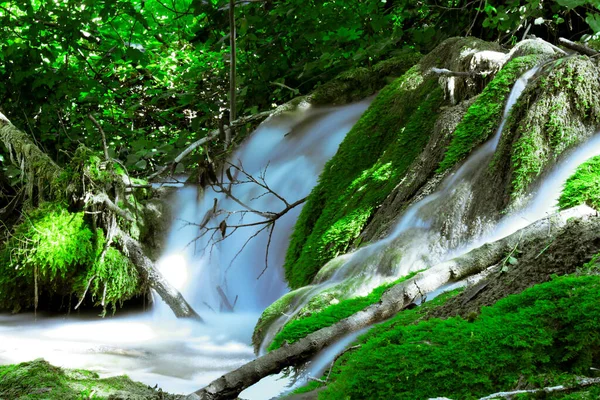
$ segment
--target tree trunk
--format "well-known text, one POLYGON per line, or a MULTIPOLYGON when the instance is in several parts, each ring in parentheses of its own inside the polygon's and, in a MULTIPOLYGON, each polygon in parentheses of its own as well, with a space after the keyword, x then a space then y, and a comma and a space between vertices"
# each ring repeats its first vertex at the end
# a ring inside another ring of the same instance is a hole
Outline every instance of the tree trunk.
MULTIPOLYGON (((7 148, 11 162, 25 173, 28 196, 32 198, 35 187, 40 198, 44 192, 51 195, 51 184, 62 174, 62 169, 25 134, 14 126, 10 122, 4 115, 0 113, 0 142, 7 148)), ((150 285, 169 306, 177 317, 201 319, 183 297, 177 289, 170 285, 155 267, 153 262, 144 254, 139 243, 120 230, 118 245, 123 253, 129 258, 137 269, 141 276, 147 277, 150 285)), ((105 206, 104 212, 111 212, 117 214, 126 219, 131 218, 128 214, 113 203, 105 192, 90 195, 89 199, 94 202, 101 203, 105 206)))
POLYGON ((231 142, 231 138, 233 134, 233 123, 236 119, 236 70, 236 36, 235 13, 235 4, 234 0, 230 0, 229 5, 230 40, 230 116, 229 121, 230 129, 226 130, 225 149, 231 142))
POLYGON ((177 289, 173 287, 155 267, 153 262, 145 255, 139 243, 124 232, 119 230, 115 236, 117 237, 116 246, 130 259, 142 276, 146 277, 150 283, 150 287, 154 289, 162 299, 171 309, 178 318, 193 318, 202 321, 202 319, 188 303, 177 289))
POLYGON ((383 295, 379 303, 374 304, 357 313, 330 326, 317 331, 290 345, 285 345, 244 365, 236 370, 224 375, 203 388, 188 396, 188 400, 199 399, 205 400, 228 399, 234 398, 242 391, 266 376, 280 372, 285 367, 301 364, 308 361, 323 348, 331 344, 338 338, 344 335, 390 318, 410 304, 416 298, 434 290, 447 283, 464 279, 502 261, 511 251, 524 241, 537 241, 559 234, 565 227, 569 219, 587 217, 595 214, 594 210, 586 206, 579 206, 540 220, 496 242, 488 243, 461 256, 435 266, 387 290, 383 295))

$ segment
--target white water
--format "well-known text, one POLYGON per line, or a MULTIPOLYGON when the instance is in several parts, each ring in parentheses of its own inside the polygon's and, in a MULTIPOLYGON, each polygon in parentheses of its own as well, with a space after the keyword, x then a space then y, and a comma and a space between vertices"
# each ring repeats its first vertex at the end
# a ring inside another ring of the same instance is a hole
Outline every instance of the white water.
MULTIPOLYGON (((242 208, 211 189, 201 194, 196 186, 183 186, 178 189, 171 200, 176 219, 167 236, 165 251, 158 264, 165 275, 185 296, 206 321, 204 325, 193 322, 176 320, 158 297, 153 311, 99 319, 96 315, 72 315, 68 318, 38 315, 37 322, 32 315, 0 316, 0 364, 17 363, 41 357, 58 366, 96 370, 103 376, 126 374, 134 379, 173 393, 190 393, 254 358, 251 342, 252 332, 261 311, 288 290, 282 276, 282 265, 290 233, 301 207, 297 207, 276 222, 269 254, 269 267, 261 278, 257 279, 264 267, 266 236, 261 235, 252 240, 229 268, 233 256, 256 230, 250 229, 241 230, 211 251, 203 252, 207 243, 205 239, 190 243, 198 234, 198 227, 187 223, 200 223, 216 197, 221 208, 233 211, 242 208), (221 286, 232 304, 236 296, 235 313, 218 313, 220 300, 216 292, 216 285, 221 286)), ((265 178, 270 187, 291 203, 307 195, 314 186, 326 161, 332 157, 346 134, 369 105, 370 99, 362 102, 342 107, 313 109, 306 107, 276 117, 262 124, 232 157, 232 164, 241 161, 246 171, 257 177, 268 163, 265 178)), ((251 200, 261 194, 256 185, 244 185, 232 190, 236 196, 256 209, 266 211, 281 210, 283 202, 270 195, 251 200)), ((256 388, 245 398, 262 399, 271 397, 268 388, 256 388)), ((243 222, 252 222, 257 218, 250 214, 243 222)), ((211 223, 218 225, 219 219, 211 223)))
POLYGON ((513 86, 504 109, 502 121, 494 136, 472 153, 460 168, 442 183, 439 190, 411 206, 405 211, 388 237, 348 254, 342 256, 329 262, 314 280, 318 283, 297 303, 294 310, 271 325, 261 348, 261 352, 265 351, 266 344, 287 321, 302 310, 312 297, 327 290, 335 290, 337 284, 341 284, 349 278, 360 279, 360 284, 354 295, 366 295, 375 287, 403 276, 412 271, 424 269, 447 259, 458 246, 458 240, 453 244, 442 233, 443 222, 449 219, 451 224, 462 225, 463 204, 469 200, 472 184, 492 157, 497 146, 510 111, 526 87, 528 80, 538 71, 537 66, 523 74, 513 86))
MULTIPOLYGON (((209 256, 200 254, 205 244, 202 240, 186 246, 197 234, 198 228, 182 221, 198 223, 212 206, 215 196, 221 208, 236 209, 232 201, 210 191, 201 194, 193 185, 180 188, 172 200, 178 220, 169 233, 161 268, 207 320, 207 325, 175 320, 161 304, 151 313, 118 316, 101 320, 93 316, 52 317, 39 315, 36 322, 31 315, 0 316, 0 363, 16 363, 42 357, 60 367, 93 369, 106 376, 126 373, 132 378, 174 393, 188 393, 203 386, 219 376, 254 358, 250 342, 253 327, 261 311, 288 290, 280 274, 289 234, 299 212, 298 208, 279 221, 271 245, 270 266, 260 280, 256 279, 264 267, 264 249, 267 237, 259 237, 228 267, 233 256, 251 232, 229 239, 209 256), (213 313, 205 304, 218 311, 220 300, 214 288, 222 286, 231 302, 237 296, 236 313, 213 313)), ((358 264, 369 263, 368 272, 374 276, 362 290, 367 293, 372 287, 406 273, 399 265, 410 265, 413 270, 462 253, 485 242, 503 237, 551 212, 565 180, 581 162, 600 153, 600 136, 596 136, 563 159, 544 180, 525 208, 503 219, 489 234, 467 244, 453 247, 441 242, 439 234, 433 231, 437 223, 432 217, 441 202, 464 201, 461 195, 493 155, 502 131, 504 120, 496 135, 472 154, 459 170, 442 184, 441 189, 409 208, 401 219, 390 237, 338 259, 344 265, 321 283, 319 291, 355 273, 358 264), (403 248, 402 262, 383 275, 378 273, 389 248, 403 248)), ((256 174, 271 160, 266 177, 268 183, 291 202, 308 194, 326 160, 332 156, 343 137, 365 109, 368 101, 347 107, 323 110, 303 110, 283 116, 262 126, 236 154, 248 172, 256 174)), ((361 331, 347 336, 319 355, 296 378, 269 377, 242 393, 242 398, 265 399, 273 397, 302 382, 306 376, 318 376, 326 371, 335 355, 355 339, 361 331)), ((263 210, 279 209, 282 203, 270 195, 252 201, 253 207, 263 210)), ((523 89, 528 76, 523 76, 512 91, 504 113, 504 119, 523 89)), ((242 196, 248 201, 260 193, 250 187, 242 196)))

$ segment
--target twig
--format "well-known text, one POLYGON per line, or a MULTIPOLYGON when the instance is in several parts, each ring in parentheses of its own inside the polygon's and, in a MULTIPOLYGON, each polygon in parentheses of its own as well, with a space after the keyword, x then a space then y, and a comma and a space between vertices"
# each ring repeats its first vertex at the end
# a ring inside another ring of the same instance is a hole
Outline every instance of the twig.
POLYGON ((556 386, 537 389, 523 390, 519 390, 507 392, 501 392, 495 393, 485 397, 480 398, 479 400, 490 400, 499 398, 510 399, 514 396, 519 394, 532 393, 552 393, 568 391, 576 388, 580 388, 595 385, 600 384, 600 378, 578 378, 575 385, 568 386, 560 385, 556 386))
POLYGON ((93 117, 91 113, 88 113, 88 117, 96 127, 99 131, 101 133, 104 152, 105 157, 106 161, 110 161, 110 158, 107 145, 106 137, 105 133, 103 129, 96 119, 93 117))
POLYGON ((561 45, 579 53, 592 57, 600 54, 599 52, 585 45, 576 43, 562 37, 561 36, 558 40, 561 45))

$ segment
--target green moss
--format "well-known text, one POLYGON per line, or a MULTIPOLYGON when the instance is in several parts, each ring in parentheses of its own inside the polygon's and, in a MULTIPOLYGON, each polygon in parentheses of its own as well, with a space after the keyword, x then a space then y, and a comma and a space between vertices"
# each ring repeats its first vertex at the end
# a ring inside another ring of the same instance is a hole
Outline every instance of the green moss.
POLYGON ((268 349, 269 351, 274 350, 282 346, 286 342, 291 344, 320 329, 331 326, 339 321, 348 317, 378 302, 385 291, 391 287, 416 275, 416 271, 393 282, 375 288, 371 293, 366 296, 357 297, 343 300, 335 304, 329 305, 318 312, 300 319, 296 319, 286 324, 283 328, 274 338, 268 349))
POLYGON ((143 294, 145 290, 138 273, 135 267, 128 258, 110 246, 101 260, 96 260, 91 267, 87 268, 84 272, 79 274, 74 278, 73 289, 80 297, 87 291, 96 306, 103 306, 103 316, 107 306, 112 306, 113 313, 116 311, 117 305, 122 305, 124 301, 128 300, 137 295, 143 294))
MULTIPOLYGON (((413 324, 424 318, 430 311, 445 304, 448 300, 456 296, 462 292, 465 288, 460 288, 443 293, 431 300, 415 308, 404 310, 388 321, 371 327, 369 331, 358 338, 356 344, 363 345, 373 337, 379 336, 392 329, 400 329, 400 327, 413 324)), ((352 353, 345 353, 336 360, 331 370, 330 378, 330 382, 334 382, 343 371, 347 360, 352 357, 352 353)), ((316 389, 323 386, 321 382, 313 381, 306 385, 297 389, 292 393, 296 394, 305 393, 316 389)))
POLYGON ((292 307, 299 298, 311 288, 307 286, 290 292, 280 298, 264 310, 254 329, 252 340, 255 347, 259 347, 262 342, 265 333, 271 324, 277 319, 283 315, 291 311, 292 307))
POLYGON ((600 156, 596 156, 588 160, 579 166, 575 172, 566 182, 558 202, 560 209, 566 209, 582 204, 586 204, 600 211, 600 156))
POLYGON ((378 90, 385 86, 387 77, 399 77, 419 61, 420 55, 412 50, 408 50, 400 55, 378 63, 371 67, 359 67, 343 73, 332 80, 317 88, 310 96, 310 103, 317 105, 335 105, 344 104, 363 99, 373 94, 378 90))
POLYGON ((510 143, 506 143, 510 151, 510 162, 512 166, 511 183, 511 196, 515 198, 525 193, 533 181, 566 150, 578 144, 594 133, 600 124, 600 105, 597 100, 597 94, 600 89, 600 82, 597 63, 585 57, 571 57, 558 60, 549 67, 545 75, 536 81, 534 87, 524 94, 515 107, 514 117, 510 120, 505 132, 510 143))
POLYGON ((131 381, 127 376, 121 376, 102 379, 94 372, 83 370, 67 370, 53 366, 41 359, 14 365, 0 366, 0 398, 15 400, 53 400, 78 399, 82 400, 91 399, 125 398, 133 400, 152 399, 175 399, 176 397, 156 391, 143 384, 131 381))
POLYGON ((73 293, 80 297, 87 293, 99 304, 114 306, 118 303, 144 291, 135 269, 127 259, 115 249, 109 247, 101 261, 99 257, 104 247, 104 239, 102 231, 94 232, 85 221, 83 212, 71 213, 62 205, 57 203, 45 203, 24 217, 23 221, 15 227, 11 237, 0 249, 0 308, 11 309, 15 311, 35 306, 35 297, 69 296, 73 293))
POLYGON ((442 172, 452 167, 462 160, 477 146, 485 141, 495 133, 501 121, 505 104, 512 87, 517 79, 526 71, 539 63, 541 55, 530 55, 516 58, 510 61, 502 68, 469 108, 465 116, 454 131, 452 140, 437 171, 442 172))
POLYGON ((419 65, 415 66, 381 91, 369 108, 348 134, 336 154, 326 165, 318 183, 307 200, 296 225, 286 257, 285 267, 287 280, 293 289, 310 283, 314 276, 325 263, 346 250, 357 237, 376 209, 403 177, 408 168, 427 143, 440 108, 444 101, 442 91, 434 77, 424 78, 419 65))
POLYGON ((600 333, 597 328, 600 312, 597 294, 600 287, 600 276, 568 276, 555 279, 499 301, 494 306, 483 308, 480 316, 471 323, 457 316, 446 320, 434 319, 410 325, 413 310, 401 312, 390 321, 374 328, 361 338, 362 347, 346 354, 336 363, 330 385, 319 395, 319 399, 376 398, 419 399, 442 396, 451 398, 472 399, 525 384, 534 387, 563 383, 574 375, 585 375, 600 358, 600 333))

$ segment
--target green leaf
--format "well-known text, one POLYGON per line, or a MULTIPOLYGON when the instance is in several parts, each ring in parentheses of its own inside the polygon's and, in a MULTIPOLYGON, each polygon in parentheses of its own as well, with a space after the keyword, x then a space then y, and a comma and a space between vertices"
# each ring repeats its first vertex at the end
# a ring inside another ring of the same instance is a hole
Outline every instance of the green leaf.
POLYGON ((600 15, 598 14, 588 14, 586 20, 586 21, 592 30, 596 33, 600 32, 600 15))

